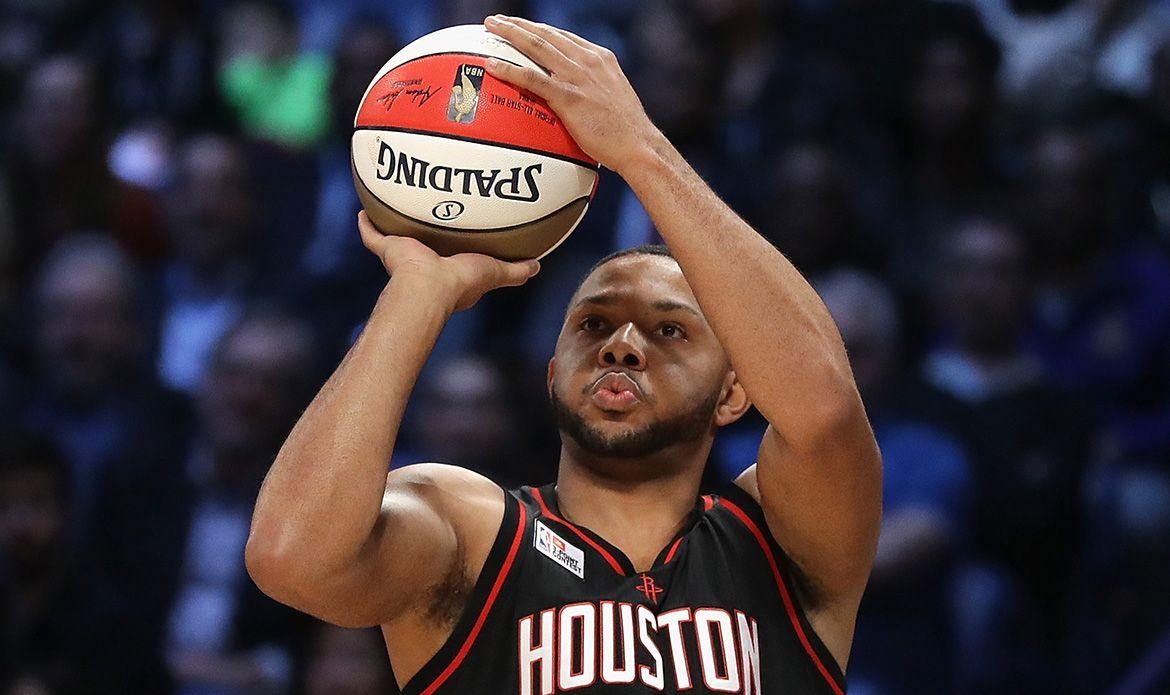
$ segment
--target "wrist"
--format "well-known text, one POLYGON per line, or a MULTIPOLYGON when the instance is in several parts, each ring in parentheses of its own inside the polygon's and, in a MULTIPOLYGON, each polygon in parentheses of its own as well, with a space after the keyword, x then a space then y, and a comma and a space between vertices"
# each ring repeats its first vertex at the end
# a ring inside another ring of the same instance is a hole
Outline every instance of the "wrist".
POLYGON ((448 317, 453 314, 461 292, 452 280, 441 273, 420 269, 402 269, 393 274, 383 289, 379 301, 388 301, 392 303, 408 302, 419 307, 432 307, 448 317))
POLYGON ((667 138, 658 129, 653 128, 650 134, 639 140, 636 146, 630 148, 627 155, 615 170, 628 184, 633 185, 636 179, 647 176, 656 176, 667 160, 667 153, 671 151, 673 147, 667 138))

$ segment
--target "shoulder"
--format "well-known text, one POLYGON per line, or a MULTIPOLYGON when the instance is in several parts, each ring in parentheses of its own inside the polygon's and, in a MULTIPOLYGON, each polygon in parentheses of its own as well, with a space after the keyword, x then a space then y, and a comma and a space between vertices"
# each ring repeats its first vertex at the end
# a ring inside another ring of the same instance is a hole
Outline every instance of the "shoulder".
POLYGON ((429 462, 413 464, 392 469, 388 475, 388 485, 400 485, 452 490, 474 493, 488 490, 497 491, 502 488, 488 478, 470 469, 454 465, 429 462))
POLYGON ((439 463, 418 463, 391 470, 388 475, 382 508, 384 514, 410 510, 421 504, 450 524, 463 547, 490 545, 504 517, 506 500, 509 494, 489 478, 467 468, 439 463))

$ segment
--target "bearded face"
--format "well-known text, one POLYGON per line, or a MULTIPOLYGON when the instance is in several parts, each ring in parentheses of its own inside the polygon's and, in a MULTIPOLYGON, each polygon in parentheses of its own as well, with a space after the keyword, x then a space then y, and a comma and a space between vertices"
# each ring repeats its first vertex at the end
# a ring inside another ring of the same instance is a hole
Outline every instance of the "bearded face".
POLYGON ((588 276, 570 304, 550 371, 549 392, 554 417, 563 438, 591 456, 610 459, 632 459, 649 456, 677 444, 696 442, 715 431, 716 414, 730 371, 725 353, 703 315, 676 262, 668 257, 642 254, 620 257, 603 265, 588 276))

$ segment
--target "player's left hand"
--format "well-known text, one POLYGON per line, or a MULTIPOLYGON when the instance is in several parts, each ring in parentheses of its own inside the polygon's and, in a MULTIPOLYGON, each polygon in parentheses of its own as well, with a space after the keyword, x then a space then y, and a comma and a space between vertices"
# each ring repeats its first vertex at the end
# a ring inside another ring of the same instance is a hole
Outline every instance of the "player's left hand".
POLYGON ((489 58, 485 66, 488 73, 541 97, 548 103, 583 150, 609 169, 622 175, 640 151, 661 135, 650 120, 612 51, 562 29, 520 18, 495 15, 484 20, 487 30, 501 37, 548 71, 544 72, 489 58))

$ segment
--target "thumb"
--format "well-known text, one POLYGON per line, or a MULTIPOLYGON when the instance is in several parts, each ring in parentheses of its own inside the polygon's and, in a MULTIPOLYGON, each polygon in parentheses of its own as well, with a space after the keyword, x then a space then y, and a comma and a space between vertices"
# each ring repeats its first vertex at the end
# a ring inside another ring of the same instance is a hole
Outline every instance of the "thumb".
POLYGON ((535 260, 529 260, 518 262, 501 262, 502 269, 503 273, 500 279, 500 286, 518 286, 523 284, 529 279, 537 274, 540 269, 540 263, 535 260))

